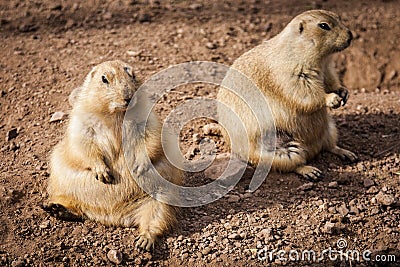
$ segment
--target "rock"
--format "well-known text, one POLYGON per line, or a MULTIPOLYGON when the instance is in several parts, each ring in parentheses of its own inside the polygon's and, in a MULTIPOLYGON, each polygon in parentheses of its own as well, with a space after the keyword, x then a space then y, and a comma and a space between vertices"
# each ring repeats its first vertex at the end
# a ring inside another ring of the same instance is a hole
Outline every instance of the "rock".
POLYGON ((384 193, 381 190, 375 197, 378 203, 385 206, 389 206, 395 203, 395 199, 393 195, 384 193))
POLYGON ((187 259, 189 256, 189 254, 187 253, 183 253, 181 256, 182 260, 187 259))
POLYGON ((397 76, 398 75, 396 70, 393 70, 389 73, 388 78, 390 80, 394 80, 397 76))
POLYGON ((338 211, 340 215, 345 216, 349 213, 349 209, 347 208, 345 204, 343 204, 337 208, 337 212, 338 211))
POLYGON ((245 171, 246 165, 245 163, 237 159, 233 158, 229 166, 229 169, 227 169, 229 160, 229 158, 217 158, 210 167, 207 168, 204 172, 205 177, 215 180, 221 177, 222 179, 222 175, 225 171, 224 178, 225 179, 227 179, 234 176, 239 175, 245 171))
POLYGON ((11 267, 21 267, 25 266, 25 262, 23 260, 17 259, 19 260, 15 260, 11 263, 11 267))
POLYGON ((264 228, 266 229, 262 229, 259 233, 256 234, 258 238, 259 237, 261 239, 269 239, 271 236, 271 232, 272 232, 271 228, 264 228))
POLYGON ((107 254, 107 258, 112 262, 116 264, 118 264, 122 263, 123 257, 122 258, 122 254, 121 252, 117 250, 111 249, 107 254))
POLYGON ((207 42, 205 46, 207 47, 205 48, 212 49, 216 49, 217 48, 217 44, 216 43, 208 42, 207 42))
POLYGON ((204 256, 209 254, 211 252, 211 248, 209 247, 204 248, 202 251, 201 251, 204 256))
POLYGON ((18 136, 18 132, 17 128, 14 128, 10 130, 7 133, 6 137, 6 141, 9 141, 17 137, 18 136))
POLYGON ((111 12, 107 12, 103 14, 102 17, 104 20, 108 20, 112 19, 113 15, 111 12))
POLYGON ((379 192, 379 189, 375 186, 371 186, 367 191, 366 193, 369 194, 375 194, 379 192))
POLYGON ((232 195, 230 196, 229 196, 227 201, 230 203, 235 203, 239 201, 240 199, 240 197, 236 195, 232 195))
POLYGON ((142 55, 143 51, 141 50, 137 51, 129 50, 125 52, 130 56, 135 57, 140 57, 142 55))
POLYGON ((51 10, 58 10, 58 11, 62 10, 63 6, 61 4, 57 3, 53 3, 50 7, 51 10))
POLYGON ((60 121, 66 119, 68 115, 65 113, 61 111, 58 111, 54 113, 50 119, 50 122, 55 122, 60 121))
POLYGON ((44 221, 39 225, 39 228, 44 229, 50 228, 50 221, 48 220, 44 221))
POLYGON ((311 183, 306 183, 297 188, 297 190, 301 191, 305 191, 310 190, 314 187, 314 183, 310 182, 311 183))
POLYGON ((76 22, 72 19, 68 19, 64 27, 66 28, 64 29, 69 29, 76 25, 76 22))
POLYGON ((189 4, 189 8, 193 10, 199 10, 204 6, 202 4, 198 3, 194 3, 190 5, 189 4))
POLYGON ((375 184, 373 180, 369 179, 364 179, 363 182, 363 184, 365 188, 369 188, 375 184))
POLYGON ((142 23, 146 22, 150 22, 151 18, 151 16, 150 15, 146 13, 141 13, 143 14, 139 14, 138 19, 139 22, 142 23))
POLYGON ((4 97, 2 96, 6 95, 6 91, 2 90, 0 92, 0 97, 4 97))
POLYGON ((11 141, 9 146, 9 150, 11 151, 15 151, 19 149, 19 145, 18 145, 13 141, 11 141))
POLYGON ((359 213, 359 211, 357 207, 355 206, 350 206, 350 212, 349 213, 354 215, 358 215, 359 213))
POLYGON ((228 239, 232 239, 237 240, 241 239, 241 236, 240 235, 236 233, 231 233, 233 234, 228 235, 228 239))
POLYGON ((191 146, 188 150, 185 156, 187 159, 191 159, 195 156, 198 151, 199 153, 199 150, 197 146, 191 146))
POLYGON ((200 142, 201 141, 201 137, 200 134, 196 133, 194 133, 192 138, 194 143, 196 143, 196 144, 200 142))
POLYGON ((322 227, 321 231, 324 233, 332 234, 334 230, 335 227, 335 223, 334 223, 327 221, 323 227, 322 227))
POLYGON ((220 126, 218 124, 214 123, 211 123, 204 126, 203 127, 203 131, 205 135, 210 135, 219 136, 221 133, 220 126))
POLYGON ((338 182, 336 181, 332 181, 334 182, 330 182, 328 185, 328 188, 337 188, 338 186, 338 182))

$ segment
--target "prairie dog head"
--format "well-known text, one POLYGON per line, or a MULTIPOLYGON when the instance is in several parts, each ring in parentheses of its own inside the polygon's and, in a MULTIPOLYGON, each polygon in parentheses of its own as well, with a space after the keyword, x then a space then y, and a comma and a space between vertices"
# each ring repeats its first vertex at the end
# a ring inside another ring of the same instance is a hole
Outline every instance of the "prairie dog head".
POLYGON ((113 113, 122 111, 123 112, 127 109, 130 102, 139 85, 131 66, 119 60, 115 60, 113 61, 106 61, 94 67, 86 77, 82 87, 77 89, 79 95, 74 101, 88 107, 89 104, 91 110, 103 113, 113 113))
POLYGON ((300 44, 304 50, 304 53, 311 53, 315 55, 324 56, 343 50, 349 46, 353 37, 351 32, 341 21, 340 17, 336 14, 332 12, 323 10, 311 10, 302 13, 294 18, 287 26, 284 31, 290 32, 291 34, 296 36, 295 43, 300 44))

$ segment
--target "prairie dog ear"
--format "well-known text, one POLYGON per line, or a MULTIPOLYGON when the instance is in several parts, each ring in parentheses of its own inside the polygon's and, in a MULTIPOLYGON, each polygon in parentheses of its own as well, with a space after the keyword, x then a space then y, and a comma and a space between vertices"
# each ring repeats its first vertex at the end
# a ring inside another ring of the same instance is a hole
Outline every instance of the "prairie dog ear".
POLYGON ((302 33, 304 29, 304 27, 303 23, 304 25, 303 21, 300 21, 299 24, 299 33, 301 34, 302 33))
POLYGON ((68 99, 71 106, 74 106, 74 104, 77 100, 81 91, 82 91, 82 87, 78 87, 74 89, 70 94, 68 99))

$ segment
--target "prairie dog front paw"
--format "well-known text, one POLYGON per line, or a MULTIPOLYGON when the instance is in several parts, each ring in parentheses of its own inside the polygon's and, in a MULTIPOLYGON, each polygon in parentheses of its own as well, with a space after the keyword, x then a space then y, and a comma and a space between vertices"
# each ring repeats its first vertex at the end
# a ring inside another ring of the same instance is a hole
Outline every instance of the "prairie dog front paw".
POLYGON ((342 99, 338 94, 334 93, 329 93, 328 95, 327 93, 325 100, 326 98, 326 106, 335 109, 340 107, 341 105, 342 99))
POLYGON ((97 165, 92 169, 95 175, 95 178, 100 181, 104 183, 112 183, 114 179, 109 168, 107 166, 103 165, 97 165))
POLYGON ((327 94, 326 97, 326 106, 333 108, 337 108, 341 106, 343 106, 347 103, 349 96, 348 89, 344 87, 341 87, 336 91, 332 93, 327 94))

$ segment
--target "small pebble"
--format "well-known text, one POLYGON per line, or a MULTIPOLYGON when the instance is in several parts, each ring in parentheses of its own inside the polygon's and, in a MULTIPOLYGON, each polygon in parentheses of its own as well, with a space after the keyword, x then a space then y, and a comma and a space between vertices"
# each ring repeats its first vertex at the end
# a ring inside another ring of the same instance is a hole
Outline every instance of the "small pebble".
POLYGON ((120 251, 112 249, 113 250, 110 250, 107 254, 107 258, 112 262, 116 264, 118 264, 122 263, 122 253, 120 251))
POLYGON ((395 203, 395 198, 391 194, 387 194, 382 192, 379 192, 375 197, 377 202, 380 204, 385 206, 389 206, 395 203))

